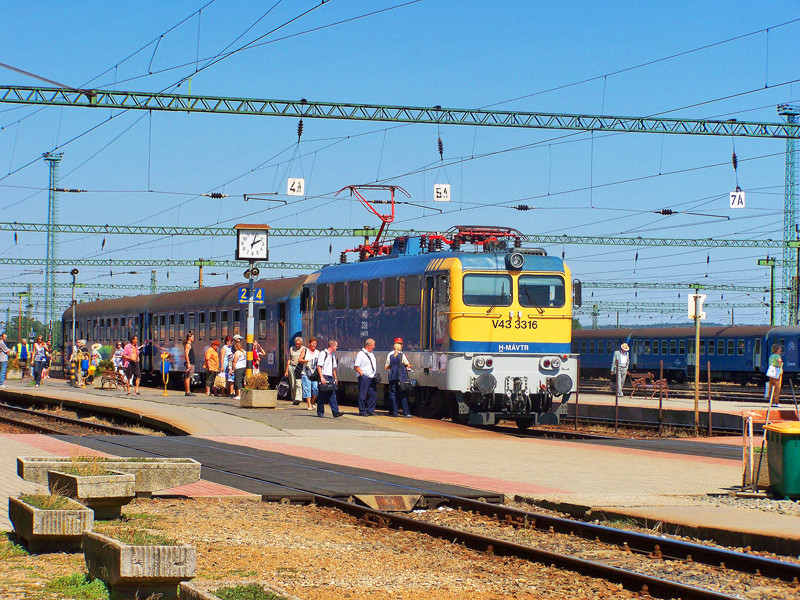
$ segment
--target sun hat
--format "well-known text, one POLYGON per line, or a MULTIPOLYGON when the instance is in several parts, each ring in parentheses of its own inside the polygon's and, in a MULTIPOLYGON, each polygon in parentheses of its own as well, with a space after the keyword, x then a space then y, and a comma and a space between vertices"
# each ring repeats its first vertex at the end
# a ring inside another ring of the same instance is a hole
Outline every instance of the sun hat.
POLYGON ((620 346, 623 351, 628 351, 629 349, 629 345, 626 343, 622 343, 621 346, 620 346))
POLYGON ((91 346, 92 350, 98 350, 102 348, 102 344, 100 343, 96 343, 91 346))
POLYGON ((235 340, 239 340, 243 339, 241 335, 237 334, 233 336, 234 341, 235 340))

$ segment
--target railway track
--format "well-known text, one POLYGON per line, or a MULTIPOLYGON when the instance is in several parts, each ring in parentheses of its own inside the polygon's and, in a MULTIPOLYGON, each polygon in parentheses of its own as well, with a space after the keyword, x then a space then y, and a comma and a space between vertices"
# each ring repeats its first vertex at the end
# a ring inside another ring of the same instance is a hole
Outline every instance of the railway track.
MULTIPOLYGON (((711 384, 711 395, 712 401, 736 401, 762 403, 766 406, 767 402, 763 395, 764 391, 763 386, 749 386, 745 387, 733 384, 711 384)), ((609 382, 604 380, 580 381, 579 392, 612 396, 609 382)), ((679 384, 675 383, 669 383, 669 397, 674 398, 694 398, 694 386, 690 383, 679 384)), ((793 405, 793 401, 790 386, 784 385, 781 402, 793 405)), ((700 400, 705 401, 708 397, 708 383, 702 382, 700 388, 700 400)), ((630 393, 630 387, 624 388, 626 398, 630 393)), ((653 397, 658 400, 658 393, 653 397)))
MULTIPOLYGON (((203 462, 204 478, 213 480, 215 475, 240 477, 253 482, 266 483, 285 489, 285 504, 299 497, 318 506, 334 508, 361 521, 365 526, 417 532, 463 545, 477 551, 537 562, 609 582, 637 593, 647 593, 654 597, 693 600, 727 599, 737 597, 738 593, 731 581, 748 587, 770 587, 782 590, 786 599, 799 593, 800 564, 678 540, 628 531, 560 517, 556 517, 492 503, 452 496, 441 497, 444 506, 461 516, 457 526, 442 525, 434 522, 441 511, 429 511, 409 516, 362 506, 355 498, 339 499, 314 491, 203 462), (564 546, 564 536, 572 540, 572 551, 566 552, 553 549, 564 546), (479 533, 474 532, 477 514, 485 524, 479 533), (599 560, 590 560, 579 555, 604 557, 599 560), (521 532, 519 537, 504 532, 521 532), (563 538, 557 544, 551 543, 555 538, 563 538)), ((183 438, 172 438, 177 446, 188 450, 187 455, 212 448, 219 450, 219 445, 209 446, 205 441, 183 438)), ((240 448, 227 450, 241 459, 260 456, 240 448)), ((299 463, 288 457, 277 461, 295 466, 299 463)), ((342 477, 354 477, 353 473, 338 473, 342 477)), ((131 449, 119 442, 121 448, 131 449)), ((118 442, 103 440, 113 445, 118 442)))
POLYGON ((8 424, 18 428, 48 435, 77 435, 81 436, 102 434, 107 435, 144 435, 130 429, 58 415, 47 412, 13 406, 6 404, 0 404, 0 422, 8 424))

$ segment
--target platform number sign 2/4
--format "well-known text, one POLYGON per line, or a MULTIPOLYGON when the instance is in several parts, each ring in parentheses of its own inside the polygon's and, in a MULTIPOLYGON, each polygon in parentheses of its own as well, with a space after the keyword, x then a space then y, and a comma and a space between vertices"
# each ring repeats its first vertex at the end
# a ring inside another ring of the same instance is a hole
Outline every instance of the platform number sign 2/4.
POLYGON ((305 192, 304 179, 302 178, 288 178, 287 187, 287 195, 292 196, 304 196, 305 192))
POLYGON ((451 199, 451 193, 450 184, 434 184, 434 201, 439 202, 449 202, 451 199))
POLYGON ((730 209, 736 209, 745 208, 745 191, 738 190, 730 193, 730 209))
MULTIPOLYGON (((238 293, 238 304, 246 304, 249 302, 248 287, 243 286, 239 288, 238 293)), ((254 288, 253 299, 254 304, 264 304, 264 288, 254 288)))

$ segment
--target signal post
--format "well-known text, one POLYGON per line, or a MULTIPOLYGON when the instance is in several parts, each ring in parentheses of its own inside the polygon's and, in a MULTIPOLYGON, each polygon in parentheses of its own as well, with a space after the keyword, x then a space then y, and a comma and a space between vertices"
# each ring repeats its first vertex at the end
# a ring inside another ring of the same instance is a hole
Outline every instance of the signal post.
POLYGON ((258 225, 250 224, 239 224, 234 227, 237 233, 237 242, 235 260, 249 260, 249 267, 243 274, 248 280, 248 286, 239 290, 239 303, 247 303, 246 338, 247 349, 246 378, 252 376, 253 366, 254 318, 254 302, 263 303, 263 297, 255 298, 254 282, 259 274, 259 269, 255 266, 257 261, 265 261, 269 260, 268 247, 268 234, 269 226, 262 224, 258 225))

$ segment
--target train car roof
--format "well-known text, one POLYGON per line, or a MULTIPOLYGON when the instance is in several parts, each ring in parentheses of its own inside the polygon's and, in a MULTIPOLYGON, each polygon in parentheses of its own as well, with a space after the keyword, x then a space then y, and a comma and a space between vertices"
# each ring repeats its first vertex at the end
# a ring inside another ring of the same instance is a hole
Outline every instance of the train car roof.
MULTIPOLYGON (((590 334, 591 337, 602 338, 609 338, 620 337, 621 334, 614 332, 626 332, 626 336, 641 338, 695 337, 695 328, 690 326, 683 327, 667 327, 627 329, 574 330, 574 335, 591 332, 599 332, 595 334, 590 334)), ((772 328, 768 326, 701 326, 700 331, 702 337, 740 337, 765 336, 769 333, 775 333, 778 329, 796 333, 800 330, 796 328, 772 328)))
POLYGON ((633 329, 615 329, 606 328, 602 329, 578 329, 573 331, 573 336, 578 336, 587 335, 587 337, 598 339, 608 339, 629 338, 632 333, 637 330, 633 329))
MULTIPOLYGON (((131 315, 142 312, 155 311, 181 310, 191 308, 214 307, 228 303, 233 303, 240 287, 247 286, 246 282, 222 286, 206 287, 176 292, 168 292, 163 294, 131 296, 76 304, 75 311, 76 319, 91 315, 96 316, 126 314, 131 315)), ((264 300, 268 302, 277 302, 284 301, 290 297, 299 295, 301 287, 307 276, 259 280, 255 286, 265 290, 264 300)), ((69 307, 63 314, 63 320, 71 320, 72 311, 69 307)))
MULTIPOLYGON (((347 263, 326 266, 320 271, 315 283, 326 283, 353 280, 360 280, 405 275, 424 272, 433 261, 451 258, 459 259, 464 270, 507 270, 505 259, 508 252, 485 252, 475 253, 443 251, 414 255, 394 255, 373 258, 357 263, 347 263)), ((564 272, 564 262, 561 258, 526 254, 523 271, 564 272)))

